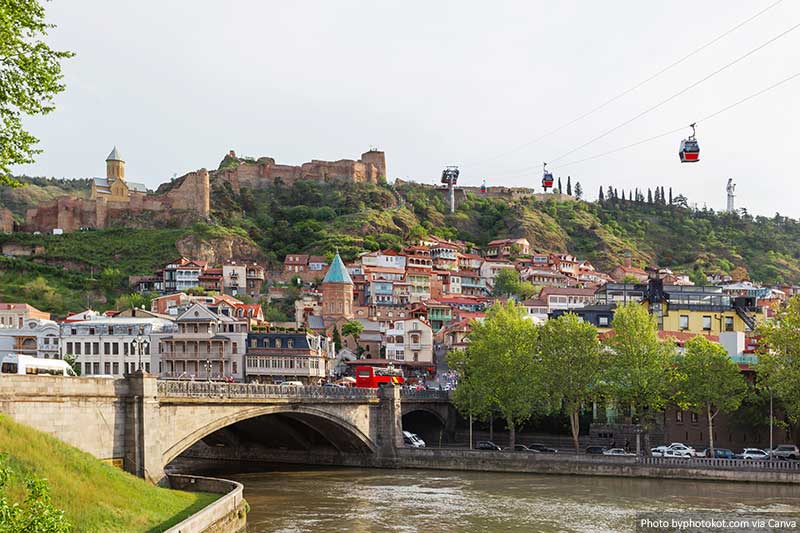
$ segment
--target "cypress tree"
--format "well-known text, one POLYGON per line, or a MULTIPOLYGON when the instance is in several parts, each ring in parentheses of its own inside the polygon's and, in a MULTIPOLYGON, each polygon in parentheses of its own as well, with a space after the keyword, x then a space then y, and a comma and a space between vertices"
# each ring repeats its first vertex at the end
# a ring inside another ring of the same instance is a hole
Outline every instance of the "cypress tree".
POLYGON ((598 199, 601 202, 605 201, 604 200, 604 196, 603 187, 601 186, 600 185, 598 199))
POLYGON ((653 200, 655 204, 659 204, 660 202, 660 194, 659 189, 657 186, 655 189, 654 198, 653 200))
POLYGON ((661 188, 660 197, 662 205, 666 205, 666 200, 664 187, 662 185, 661 188))
POLYGON ((332 335, 332 339, 335 344, 335 348, 337 352, 343 348, 342 341, 338 328, 338 326, 334 325, 334 329, 332 335))
POLYGON ((613 200, 614 198, 614 191, 612 187, 610 186, 607 187, 606 198, 609 200, 613 200))
POLYGON ((562 185, 560 175, 558 178, 558 189, 559 193, 562 193, 563 189, 562 190, 562 185))
POLYGON ((653 203, 653 199, 652 192, 650 188, 648 188, 647 202, 648 204, 652 204, 653 203))
POLYGON ((566 188, 567 195, 572 195, 571 176, 568 175, 567 184, 567 190, 566 188))
POLYGON ((669 205, 673 205, 673 200, 672 187, 670 187, 669 190, 669 205))
POLYGON ((580 182, 576 181, 575 190, 575 195, 577 199, 581 199, 583 194, 583 190, 581 185, 580 182))

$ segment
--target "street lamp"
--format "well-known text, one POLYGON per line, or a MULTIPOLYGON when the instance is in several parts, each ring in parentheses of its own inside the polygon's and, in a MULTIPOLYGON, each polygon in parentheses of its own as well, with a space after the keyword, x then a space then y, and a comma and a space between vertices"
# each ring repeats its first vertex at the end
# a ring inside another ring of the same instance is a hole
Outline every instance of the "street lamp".
POLYGON ((145 328, 144 324, 139 327, 138 333, 136 337, 136 344, 138 359, 138 368, 139 372, 142 372, 142 353, 149 348, 150 343, 144 333, 145 328))
POLYGON ((207 381, 211 382, 211 360, 207 359, 204 366, 205 366, 207 381))

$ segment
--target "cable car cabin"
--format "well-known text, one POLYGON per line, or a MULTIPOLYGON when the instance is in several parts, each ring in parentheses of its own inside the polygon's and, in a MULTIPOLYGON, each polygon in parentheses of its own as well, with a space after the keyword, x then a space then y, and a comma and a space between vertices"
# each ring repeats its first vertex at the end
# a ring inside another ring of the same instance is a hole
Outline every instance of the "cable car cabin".
POLYGON ((554 182, 552 174, 548 172, 545 172, 542 179, 542 186, 545 190, 549 188, 552 188, 554 182))
POLYGON ((405 382, 402 371, 393 367, 385 367, 358 366, 355 368, 356 378, 356 387, 363 388, 378 388, 381 383, 393 383, 399 385, 405 382))
POLYGON ((700 152, 698 140, 692 138, 681 140, 679 155, 682 163, 693 162, 698 162, 700 152))

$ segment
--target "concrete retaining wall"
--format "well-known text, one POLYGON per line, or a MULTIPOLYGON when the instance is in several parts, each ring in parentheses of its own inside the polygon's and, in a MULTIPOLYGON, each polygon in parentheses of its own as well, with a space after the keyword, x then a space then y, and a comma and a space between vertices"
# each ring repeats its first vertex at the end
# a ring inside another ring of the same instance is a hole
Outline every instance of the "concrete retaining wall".
POLYGON ((168 474, 171 489, 199 492, 219 493, 226 494, 205 508, 189 517, 166 531, 166 533, 237 533, 245 530, 247 505, 243 497, 243 485, 238 482, 214 478, 188 475, 168 474))
POLYGON ((545 474, 632 477, 703 480, 742 481, 768 483, 787 483, 800 484, 800 471, 770 471, 741 468, 703 468, 692 466, 690 460, 684 465, 639 465, 635 457, 611 457, 588 455, 535 454, 519 452, 492 452, 468 450, 426 449, 400 449, 397 456, 397 466, 401 468, 530 473, 545 474))

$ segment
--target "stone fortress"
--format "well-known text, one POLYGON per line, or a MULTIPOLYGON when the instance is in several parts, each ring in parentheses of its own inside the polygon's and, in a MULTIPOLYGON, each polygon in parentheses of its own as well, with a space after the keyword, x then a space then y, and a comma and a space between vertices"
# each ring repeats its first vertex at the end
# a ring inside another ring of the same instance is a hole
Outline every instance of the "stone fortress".
POLYGON ((278 164, 271 157, 261 157, 256 160, 239 158, 231 151, 214 174, 213 179, 230 183, 234 191, 238 193, 241 188, 261 189, 279 183, 290 185, 296 182, 305 180, 318 181, 331 181, 342 180, 355 182, 378 183, 379 179, 387 179, 385 153, 376 149, 371 149, 361 155, 360 159, 355 161, 346 159, 332 161, 313 160, 297 166, 278 164))
POLYGON ((234 151, 229 152, 218 169, 209 173, 205 168, 189 173, 169 183, 162 184, 155 192, 149 191, 143 184, 127 181, 125 174, 125 162, 115 146, 106 160, 106 178, 93 178, 90 199, 65 196, 43 202, 27 211, 25 224, 20 229, 31 232, 76 231, 83 228, 102 229, 110 226, 149 227, 160 225, 184 226, 209 217, 213 183, 229 182, 236 194, 243 188, 261 189, 279 183, 289 185, 302 180, 325 181, 345 180, 355 182, 375 183, 386 178, 385 153, 374 148, 364 153, 359 160, 320 161, 314 160, 297 166, 277 164, 273 158, 263 157, 256 159, 238 158, 234 151))
POLYGON ((65 232, 76 231, 83 228, 100 229, 113 225, 139 227, 151 227, 156 224, 175 224, 180 225, 207 218, 210 213, 210 177, 206 168, 191 172, 160 188, 159 192, 153 193, 142 184, 127 181, 125 177, 125 163, 115 146, 106 160, 106 178, 93 178, 90 199, 65 196, 41 203, 37 207, 28 209, 22 230, 33 232, 48 232, 59 229, 65 232))

